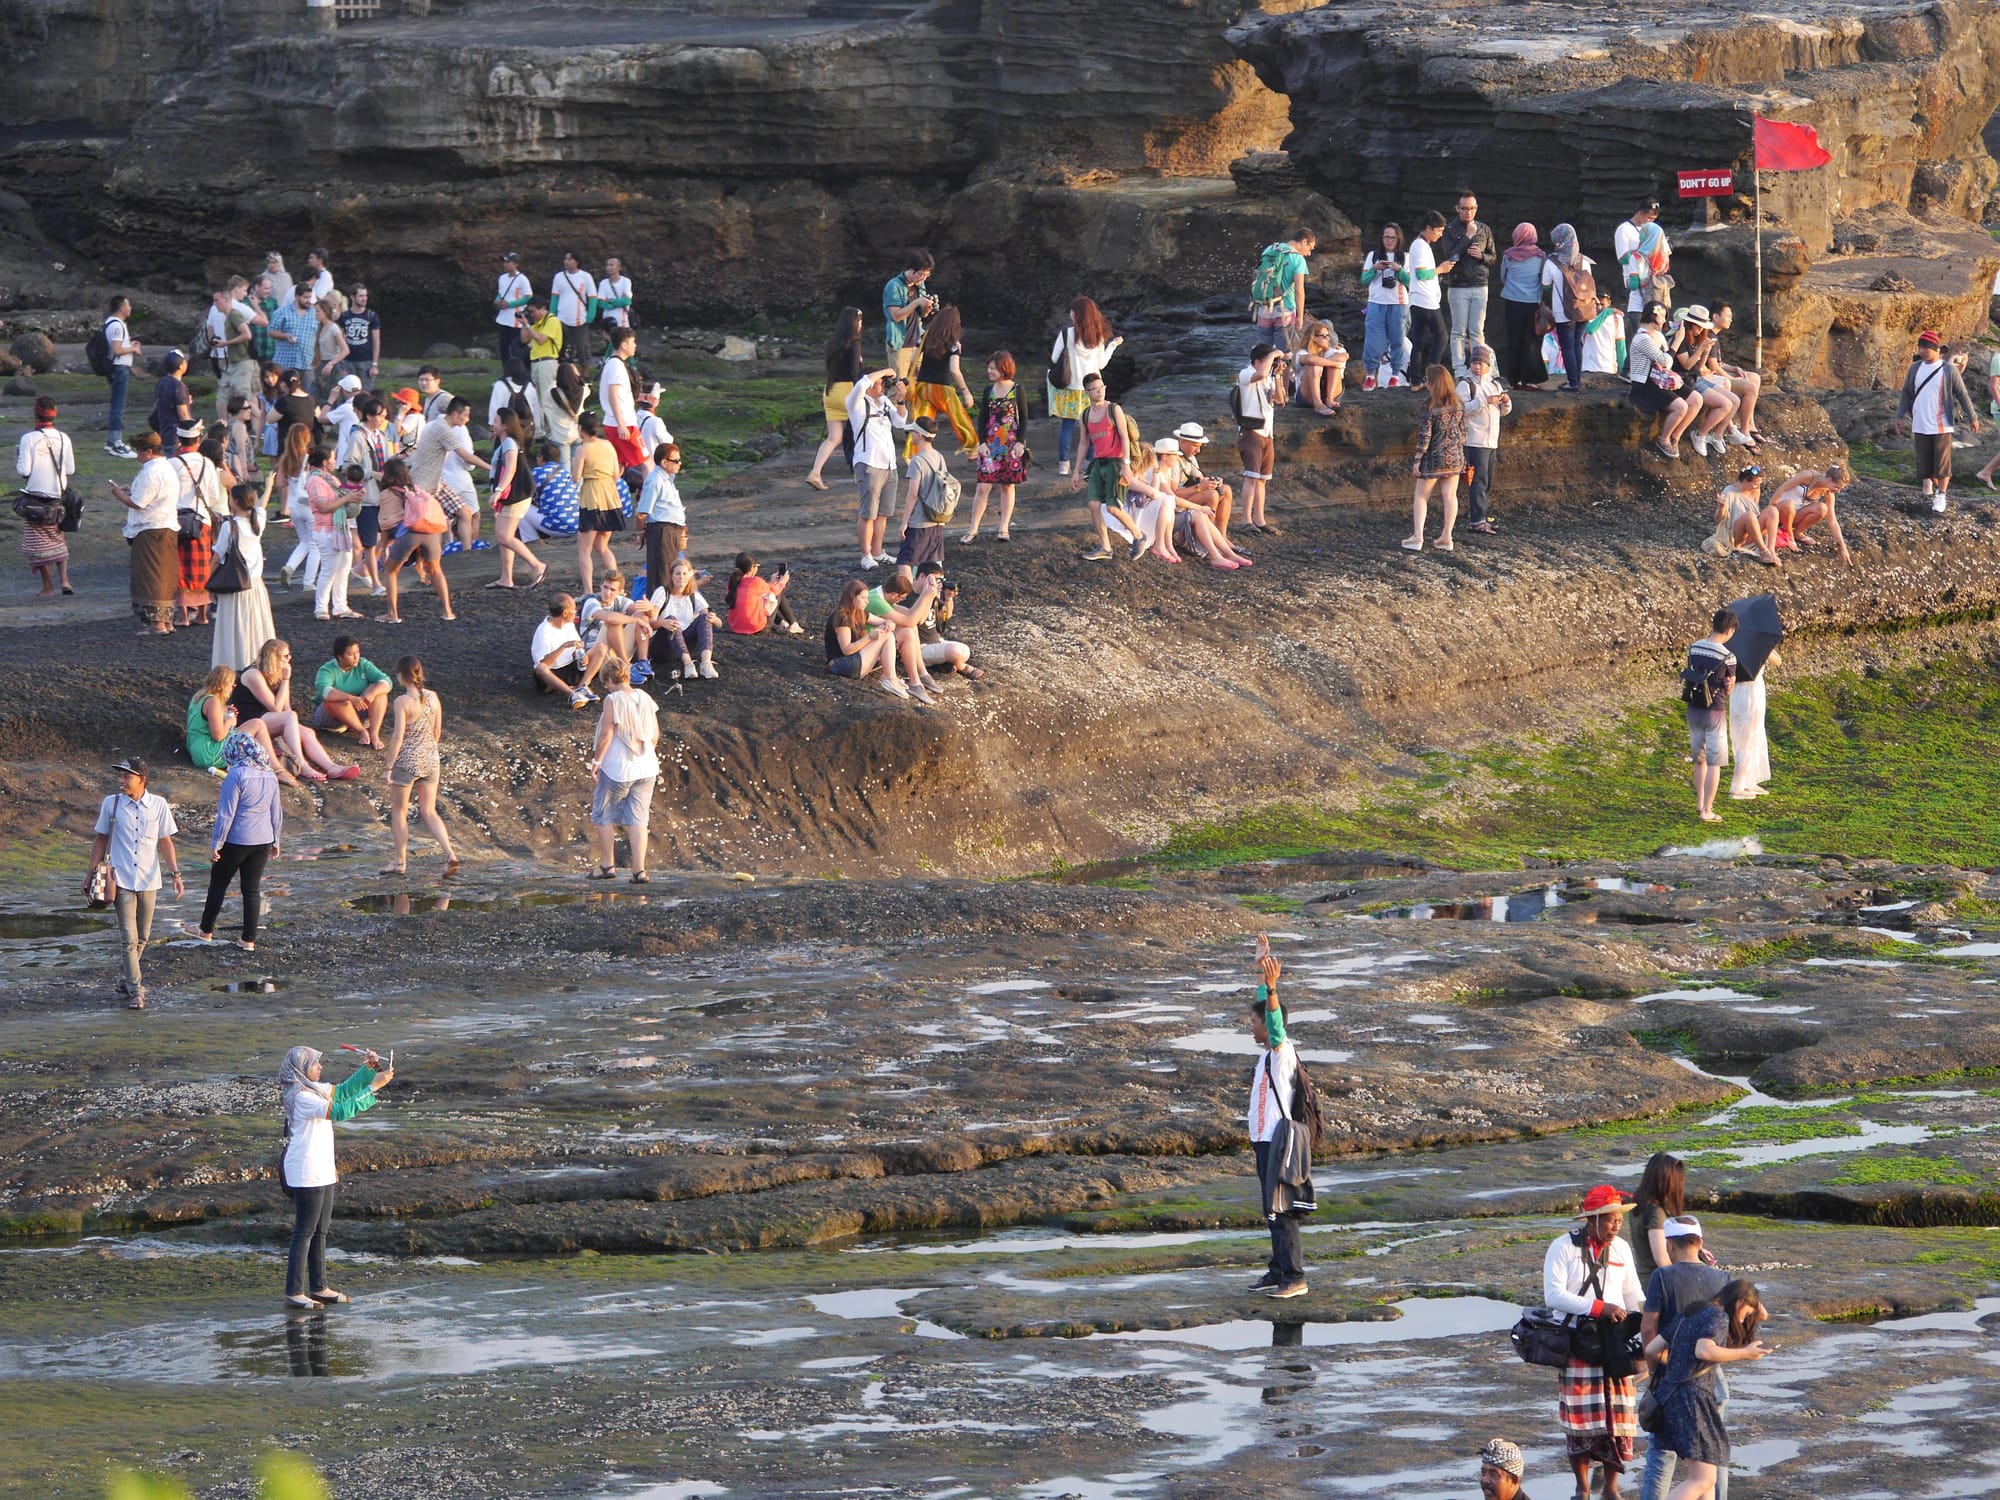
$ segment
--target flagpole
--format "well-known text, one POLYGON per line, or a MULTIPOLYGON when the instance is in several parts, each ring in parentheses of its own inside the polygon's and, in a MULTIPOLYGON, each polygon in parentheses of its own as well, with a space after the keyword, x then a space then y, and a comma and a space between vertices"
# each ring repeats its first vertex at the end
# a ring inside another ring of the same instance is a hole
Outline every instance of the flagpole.
POLYGON ((1753 130, 1753 153, 1755 264, 1756 338, 1754 367, 1761 375, 1763 367, 1764 320, 1763 309, 1761 184, 1761 166, 1758 159, 1753 130))

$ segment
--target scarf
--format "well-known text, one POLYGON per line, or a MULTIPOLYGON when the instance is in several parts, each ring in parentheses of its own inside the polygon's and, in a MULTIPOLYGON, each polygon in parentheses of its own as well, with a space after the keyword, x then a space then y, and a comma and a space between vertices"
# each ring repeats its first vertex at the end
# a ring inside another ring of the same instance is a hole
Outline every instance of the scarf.
POLYGON ((1637 252, 1649 270, 1656 275, 1666 269, 1668 261, 1664 233, 1656 223, 1648 223, 1641 232, 1637 252))
POLYGON ((221 754, 223 762, 232 767, 247 766, 270 769, 270 764, 259 742, 246 732, 240 730, 231 732, 223 744, 221 754))
POLYGON ((1568 222, 1556 225, 1552 232, 1552 256, 1561 265, 1568 266, 1573 264, 1577 255, 1577 238, 1575 229, 1568 222))
POLYGON ((1503 259, 1510 262, 1519 262, 1534 259, 1541 256, 1536 227, 1532 223, 1522 222, 1515 227, 1511 246, 1503 254, 1503 259))
POLYGON ((313 1082, 307 1075, 310 1068, 322 1059, 322 1053, 316 1049, 302 1045, 291 1048, 285 1055, 280 1074, 281 1090, 281 1105, 289 1138, 289 1123, 294 1101, 299 1091, 304 1090, 322 1094, 326 1092, 325 1085, 313 1082))

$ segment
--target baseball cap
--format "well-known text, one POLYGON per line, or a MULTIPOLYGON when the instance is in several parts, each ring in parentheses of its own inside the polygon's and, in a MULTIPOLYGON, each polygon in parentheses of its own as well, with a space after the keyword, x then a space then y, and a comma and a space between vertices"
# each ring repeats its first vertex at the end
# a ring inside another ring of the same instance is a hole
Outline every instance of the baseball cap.
POLYGON ((363 389, 363 382, 358 376, 351 374, 346 374, 337 382, 336 389, 352 391, 358 391, 363 389))
POLYGON ((502 254, 501 258, 502 264, 519 264, 521 259, 520 253, 515 251, 510 251, 502 254))
POLYGON ((144 759, 137 756, 127 756, 112 765, 112 770, 124 773, 130 773, 138 776, 143 780, 150 778, 150 766, 144 759))
POLYGON ((1199 445, 1205 445, 1208 441, 1204 430, 1200 424, 1192 422, 1183 424, 1175 430, 1174 436, 1178 439, 1194 442, 1199 445))
POLYGON ((1697 1218, 1691 1215, 1683 1215, 1678 1217, 1671 1217, 1666 1220, 1663 1230, 1664 1237, 1668 1239, 1703 1238, 1702 1226, 1697 1218))
POLYGON ((938 427, 936 419, 930 416, 918 417, 911 425, 913 429, 924 434, 928 438, 936 438, 938 427))

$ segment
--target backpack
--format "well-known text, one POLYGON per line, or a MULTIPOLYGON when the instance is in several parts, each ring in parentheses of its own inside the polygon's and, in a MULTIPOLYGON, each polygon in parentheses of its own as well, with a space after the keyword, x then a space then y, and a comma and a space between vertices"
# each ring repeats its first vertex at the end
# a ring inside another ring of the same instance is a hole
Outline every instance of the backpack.
POLYGON ((91 372, 101 378, 109 379, 113 368, 113 357, 108 336, 108 327, 111 320, 107 317, 96 332, 87 340, 84 353, 91 372))
POLYGON ((419 487, 412 486, 405 490, 404 508, 402 526, 410 533, 422 535, 436 535, 448 532, 449 524, 441 504, 434 494, 419 487))
POLYGON ((1314 1082, 1302 1062, 1295 1059, 1295 1082, 1290 1118, 1296 1126, 1306 1130, 1313 1150, 1317 1149, 1324 1130, 1324 1120, 1320 1095, 1314 1082))
POLYGON ((1285 274, 1288 259, 1294 252, 1292 246, 1284 242, 1277 242, 1264 249, 1250 289, 1250 313, 1254 317, 1279 311, 1291 286, 1291 278, 1285 274))
POLYGON ((1729 692, 1731 674, 1728 663, 1722 658, 1704 652, 1698 657, 1692 655, 1680 674, 1682 703, 1690 707, 1711 710, 1726 702, 1729 692))
POLYGON ((920 486, 918 497, 925 525, 945 525, 950 523, 962 494, 960 482, 950 473, 943 460, 938 459, 935 467, 925 464, 925 477, 920 486))
POLYGON ((1600 311, 1603 305, 1598 296, 1593 273, 1586 268, 1559 263, 1565 290, 1565 299, 1573 322, 1586 321, 1600 311))
POLYGON ((502 382, 507 384, 511 393, 506 407, 526 426, 532 428, 535 420, 533 411, 525 386, 517 388, 510 382, 502 382))

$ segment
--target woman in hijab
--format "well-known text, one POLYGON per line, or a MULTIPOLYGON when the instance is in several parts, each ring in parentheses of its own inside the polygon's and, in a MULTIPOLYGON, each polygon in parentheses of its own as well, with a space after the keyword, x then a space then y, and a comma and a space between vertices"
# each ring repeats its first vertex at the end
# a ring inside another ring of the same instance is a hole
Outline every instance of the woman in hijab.
POLYGON ((337 1176, 334 1165, 333 1122, 346 1120, 372 1107, 379 1091, 393 1079, 394 1067, 383 1069, 377 1053, 368 1050, 361 1065, 337 1087, 320 1082, 323 1053, 305 1045, 288 1050, 281 1070, 282 1110, 286 1128, 281 1182, 295 1202, 295 1226, 288 1257, 286 1299, 289 1306, 313 1311, 325 1304, 349 1302, 351 1298, 325 1285, 325 1252, 337 1176))
POLYGON ((1541 281, 1557 342, 1566 391, 1578 393, 1583 372, 1582 327, 1598 310, 1593 274, 1594 263, 1579 251, 1574 227, 1566 223, 1557 225, 1552 232, 1552 248, 1541 271, 1541 281), (1587 301, 1582 294, 1586 287, 1591 291, 1587 301))
POLYGON ((231 881, 240 875, 243 906, 242 936, 238 946, 253 952, 262 908, 261 879, 267 862, 278 853, 283 819, 279 782, 264 744, 244 730, 234 730, 222 744, 220 763, 227 768, 220 789, 211 850, 211 873, 208 891, 199 925, 183 925, 183 931, 204 941, 212 941, 215 925, 231 881))
POLYGON ((1542 274, 1546 256, 1539 245, 1536 226, 1525 221, 1515 226, 1511 247, 1502 253, 1502 296, 1507 360, 1502 376, 1510 387, 1538 388, 1548 376, 1540 355, 1540 338, 1536 325, 1542 294, 1542 274))

